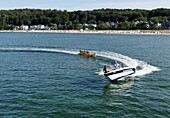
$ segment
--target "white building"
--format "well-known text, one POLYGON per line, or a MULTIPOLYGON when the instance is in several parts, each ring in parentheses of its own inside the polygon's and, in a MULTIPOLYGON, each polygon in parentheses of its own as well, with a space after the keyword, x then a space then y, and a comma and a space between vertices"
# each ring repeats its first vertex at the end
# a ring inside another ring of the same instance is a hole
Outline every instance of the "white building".
POLYGON ((80 30, 81 29, 89 30, 89 28, 95 30, 95 28, 98 26, 95 24, 83 24, 80 26, 80 30))
POLYGON ((30 25, 30 30, 34 30, 37 29, 37 25, 32 25, 31 27, 30 25))
POLYGON ((12 30, 19 30, 21 28, 18 26, 14 26, 16 27, 12 30))
POLYGON ((84 27, 88 27, 88 24, 82 24, 80 27, 80 29, 83 29, 84 27))
POLYGON ((37 28, 39 30, 45 29, 45 26, 43 25, 38 25, 37 28))
POLYGON ((113 22, 114 23, 110 23, 109 26, 111 29, 117 29, 118 28, 118 24, 113 22))
POLYGON ((89 28, 95 30, 95 29, 97 26, 97 24, 88 24, 89 28))
POLYGON ((50 30, 50 28, 47 24, 45 27, 45 30, 50 30))
POLYGON ((158 26, 156 27, 161 27, 163 25, 160 23, 155 24, 158 26))
POLYGON ((20 28, 20 30, 28 30, 29 28, 29 26, 25 25, 21 25, 20 28))
POLYGON ((113 29, 115 27, 115 23, 111 23, 110 22, 109 27, 113 29))

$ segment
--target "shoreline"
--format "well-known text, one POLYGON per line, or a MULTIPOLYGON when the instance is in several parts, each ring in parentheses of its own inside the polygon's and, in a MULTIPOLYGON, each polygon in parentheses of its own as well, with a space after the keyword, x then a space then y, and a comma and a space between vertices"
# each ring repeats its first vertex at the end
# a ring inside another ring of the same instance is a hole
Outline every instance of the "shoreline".
POLYGON ((170 35, 170 30, 89 30, 85 31, 75 30, 0 30, 0 33, 7 33, 14 32, 33 33, 76 33, 80 34, 78 33, 87 34, 125 34, 140 35, 170 35))

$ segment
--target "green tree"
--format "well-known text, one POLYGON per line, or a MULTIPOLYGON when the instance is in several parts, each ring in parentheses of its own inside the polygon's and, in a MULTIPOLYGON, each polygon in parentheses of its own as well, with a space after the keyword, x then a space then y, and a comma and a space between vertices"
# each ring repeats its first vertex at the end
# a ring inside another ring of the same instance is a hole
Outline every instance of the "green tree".
POLYGON ((121 29, 125 30, 129 30, 131 26, 131 23, 129 22, 123 22, 121 25, 121 29))
MULTIPOLYGON (((129 29, 129 21, 130 23, 130 29, 142 28, 142 27, 146 25, 146 22, 149 22, 151 26, 158 23, 162 23, 167 20, 169 21, 170 19, 170 9, 161 8, 161 9, 148 10, 134 9, 100 9, 88 11, 71 11, 71 12, 64 10, 65 11, 58 10, 54 10, 46 9, 48 10, 34 9, 25 9, 5 10, 0 10, 0 29, 8 29, 10 24, 11 25, 15 25, 16 26, 24 24, 25 25, 39 25, 37 24, 49 25, 50 23, 57 24, 57 25, 62 24, 65 29, 78 29, 80 24, 88 23, 89 24, 98 24, 98 29, 109 29, 108 27, 108 23, 106 22, 113 23, 122 22, 122 24, 117 28, 124 29, 129 29), (134 25, 134 24, 135 21, 139 21, 142 23, 137 26, 134 25), (70 25, 70 22, 72 22, 72 25, 70 25)), ((168 25, 168 23, 165 24, 168 25)))
POLYGON ((101 21, 100 21, 96 29, 104 30, 108 30, 109 28, 109 23, 107 23, 109 22, 105 23, 101 21))

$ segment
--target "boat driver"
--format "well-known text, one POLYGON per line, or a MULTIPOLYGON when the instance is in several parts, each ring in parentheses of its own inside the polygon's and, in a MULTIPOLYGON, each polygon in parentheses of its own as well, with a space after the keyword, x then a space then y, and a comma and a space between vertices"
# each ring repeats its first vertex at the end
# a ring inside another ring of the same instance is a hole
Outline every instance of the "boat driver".
POLYGON ((103 69, 104 73, 110 72, 106 69, 110 69, 112 68, 107 68, 106 64, 103 69))

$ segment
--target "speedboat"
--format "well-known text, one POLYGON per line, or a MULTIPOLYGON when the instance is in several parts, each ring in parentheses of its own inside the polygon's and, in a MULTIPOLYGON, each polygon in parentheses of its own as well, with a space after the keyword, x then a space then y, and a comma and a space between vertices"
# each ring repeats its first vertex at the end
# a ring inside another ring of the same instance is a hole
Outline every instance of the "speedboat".
POLYGON ((77 53, 80 55, 85 55, 89 57, 96 57, 96 52, 94 53, 89 53, 91 54, 87 53, 77 53))
POLYGON ((103 74, 109 78, 111 79, 109 80, 115 81, 125 77, 127 77, 133 74, 135 74, 136 69, 132 67, 126 67, 122 68, 114 70, 109 71, 106 73, 103 74))

